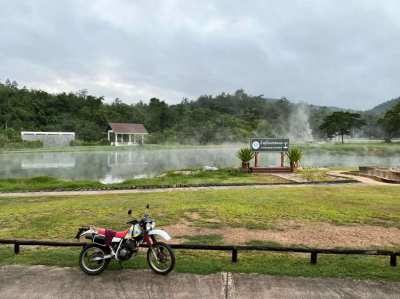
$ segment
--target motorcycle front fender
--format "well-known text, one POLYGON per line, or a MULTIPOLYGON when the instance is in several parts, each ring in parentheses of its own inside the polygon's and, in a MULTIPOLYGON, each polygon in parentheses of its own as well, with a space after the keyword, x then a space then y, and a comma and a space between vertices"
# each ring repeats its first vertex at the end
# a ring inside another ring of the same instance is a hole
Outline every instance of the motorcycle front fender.
POLYGON ((165 231, 160 229, 155 229, 150 231, 149 230, 148 235, 154 235, 159 236, 165 240, 167 241, 171 240, 171 236, 165 231))

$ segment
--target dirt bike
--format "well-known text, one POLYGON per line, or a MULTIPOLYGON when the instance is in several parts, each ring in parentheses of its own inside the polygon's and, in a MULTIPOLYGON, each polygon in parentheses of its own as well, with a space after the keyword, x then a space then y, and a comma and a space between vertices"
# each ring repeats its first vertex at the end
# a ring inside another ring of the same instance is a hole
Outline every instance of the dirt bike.
MULTIPOLYGON (((80 254, 79 263, 81 270, 85 273, 91 275, 95 275, 99 274, 106 269, 111 259, 114 259, 120 263, 129 259, 137 255, 140 246, 147 245, 148 249, 147 254, 147 262, 151 269, 156 273, 165 275, 172 271, 175 265, 175 256, 170 246, 165 243, 158 241, 155 237, 160 237, 167 241, 171 239, 170 235, 162 229, 155 229, 155 221, 145 213, 143 218, 139 221, 134 219, 126 223, 131 225, 126 231, 115 231, 103 228, 87 227, 83 227, 79 228, 76 238, 84 237, 92 241, 91 244, 84 246, 80 254)), ((132 211, 130 208, 127 215, 132 215, 132 211)))

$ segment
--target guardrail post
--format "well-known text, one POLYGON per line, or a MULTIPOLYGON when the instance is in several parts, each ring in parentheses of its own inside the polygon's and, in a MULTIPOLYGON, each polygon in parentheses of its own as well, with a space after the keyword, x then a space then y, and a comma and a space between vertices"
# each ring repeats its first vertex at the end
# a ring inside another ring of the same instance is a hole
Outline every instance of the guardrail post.
POLYGON ((310 259, 311 264, 317 264, 317 252, 311 252, 311 261, 310 259))
POLYGON ((20 250, 20 246, 18 242, 15 242, 14 245, 14 252, 16 255, 19 254, 20 250))
POLYGON ((233 248, 232 251, 232 263, 237 263, 238 261, 238 252, 236 248, 233 248))
POLYGON ((397 255, 395 254, 391 254, 390 257, 390 264, 392 267, 396 267, 397 265, 397 255))

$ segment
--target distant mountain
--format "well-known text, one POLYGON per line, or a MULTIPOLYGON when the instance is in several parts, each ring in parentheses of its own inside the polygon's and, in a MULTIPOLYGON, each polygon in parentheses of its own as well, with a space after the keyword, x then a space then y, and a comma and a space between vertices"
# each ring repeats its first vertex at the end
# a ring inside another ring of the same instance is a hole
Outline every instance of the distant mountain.
POLYGON ((374 114, 382 114, 386 112, 386 111, 390 109, 395 105, 400 102, 400 97, 393 99, 382 103, 367 111, 368 112, 374 114))
POLYGON ((342 108, 335 106, 323 106, 312 104, 306 104, 312 109, 325 109, 333 112, 338 111, 357 111, 355 110, 346 108, 342 108))

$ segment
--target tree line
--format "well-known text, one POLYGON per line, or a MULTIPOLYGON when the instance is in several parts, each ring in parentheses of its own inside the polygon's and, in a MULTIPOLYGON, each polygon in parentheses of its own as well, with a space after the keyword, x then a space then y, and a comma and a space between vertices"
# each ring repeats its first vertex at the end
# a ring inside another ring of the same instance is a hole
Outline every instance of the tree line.
MULTIPOLYGON (((90 95, 85 91, 70 93, 51 94, 44 91, 19 87, 17 81, 0 83, 0 141, 17 141, 21 130, 46 131, 74 131, 78 139, 86 142, 99 143, 106 143, 108 122, 124 122, 143 123, 150 133, 149 142, 160 143, 168 142, 175 143, 197 143, 201 144, 231 142, 245 142, 252 136, 278 137, 287 135, 290 129, 289 116, 300 106, 284 98, 270 100, 261 95, 253 96, 239 89, 234 94, 222 93, 216 96, 204 95, 195 100, 183 99, 180 103, 168 105, 165 101, 155 98, 150 99, 148 103, 140 102, 133 104, 127 104, 117 98, 111 103, 105 102, 104 98, 90 95)), ((376 116, 370 117, 355 113, 348 119, 350 113, 334 108, 307 105, 306 112, 314 137, 321 138, 350 134, 357 130, 357 134, 367 137, 382 137, 382 132, 390 139, 399 135, 399 116, 400 106, 381 118, 376 116), (346 114, 344 118, 340 118, 342 112, 346 114)))
MULTIPOLYGON (((351 135, 355 130, 359 130, 367 125, 368 114, 363 117, 360 113, 354 113, 346 111, 337 111, 325 117, 319 128, 325 133, 328 138, 332 138, 338 136, 340 136, 342 144, 344 141, 344 135, 351 135)), ((381 132, 381 136, 375 136, 373 137, 383 138, 389 144, 393 138, 400 136, 400 102, 399 102, 384 113, 384 115, 376 120, 375 121, 376 128, 381 132)))

